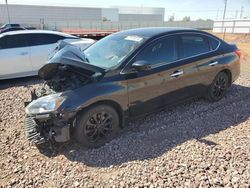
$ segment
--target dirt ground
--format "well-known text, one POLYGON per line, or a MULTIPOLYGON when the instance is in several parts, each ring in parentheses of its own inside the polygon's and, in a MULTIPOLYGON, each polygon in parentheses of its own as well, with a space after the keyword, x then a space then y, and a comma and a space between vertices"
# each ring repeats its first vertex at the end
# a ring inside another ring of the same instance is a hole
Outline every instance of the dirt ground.
POLYGON ((143 187, 235 187, 250 188, 250 35, 236 35, 226 34, 226 41, 235 42, 242 51, 242 72, 239 78, 228 91, 227 96, 217 103, 209 103, 203 99, 197 99, 148 116, 143 119, 130 122, 129 126, 123 130, 118 138, 98 149, 86 149, 79 146, 73 141, 59 145, 53 152, 49 149, 39 150, 25 138, 23 127, 24 121, 24 109, 23 102, 30 99, 30 91, 43 82, 37 78, 29 78, 4 81, 0 81, 0 187, 15 187, 19 188, 36 187, 143 187))

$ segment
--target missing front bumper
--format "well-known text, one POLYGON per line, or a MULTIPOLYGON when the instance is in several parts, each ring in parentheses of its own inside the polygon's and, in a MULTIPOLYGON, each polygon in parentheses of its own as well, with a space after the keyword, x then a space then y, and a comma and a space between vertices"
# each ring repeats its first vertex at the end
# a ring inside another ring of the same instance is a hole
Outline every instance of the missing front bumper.
POLYGON ((66 124, 61 123, 63 122, 56 122, 52 120, 49 114, 47 114, 43 115, 31 116, 27 115, 25 119, 25 132, 27 139, 33 142, 37 145, 39 145, 48 142, 65 142, 69 140, 70 140, 70 125, 66 124))
POLYGON ((25 121, 25 134, 28 140, 29 140, 35 143, 36 144, 42 144, 46 142, 46 138, 43 136, 42 135, 40 130, 39 129, 39 125, 37 124, 32 116, 26 116, 25 121))

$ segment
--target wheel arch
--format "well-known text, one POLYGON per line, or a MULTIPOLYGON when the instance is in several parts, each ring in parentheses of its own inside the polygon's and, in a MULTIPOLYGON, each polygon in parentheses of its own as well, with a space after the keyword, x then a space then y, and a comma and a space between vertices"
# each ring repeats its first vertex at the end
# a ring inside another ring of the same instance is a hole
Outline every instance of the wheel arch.
POLYGON ((232 84, 232 72, 228 69, 224 69, 219 72, 222 72, 228 75, 229 79, 229 83, 228 83, 230 87, 232 84))
POLYGON ((119 123, 120 128, 123 128, 125 125, 125 118, 124 111, 123 111, 121 106, 116 102, 112 100, 100 100, 102 101, 98 101, 91 104, 83 108, 77 112, 76 117, 81 113, 82 113, 88 109, 94 106, 103 105, 107 105, 113 107, 117 112, 119 117, 120 125, 119 123))

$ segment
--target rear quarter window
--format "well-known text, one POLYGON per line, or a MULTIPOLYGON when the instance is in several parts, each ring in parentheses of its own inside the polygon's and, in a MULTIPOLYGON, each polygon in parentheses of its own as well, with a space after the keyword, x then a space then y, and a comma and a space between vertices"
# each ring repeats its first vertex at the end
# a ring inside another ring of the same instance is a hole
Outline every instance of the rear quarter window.
POLYGON ((59 35, 51 34, 28 34, 27 36, 29 45, 31 46, 44 45, 53 44, 59 41, 60 40, 62 40, 66 38, 64 37, 59 35))
POLYGON ((209 42, 212 50, 214 50, 218 47, 220 42, 217 40, 213 38, 209 37, 209 42))

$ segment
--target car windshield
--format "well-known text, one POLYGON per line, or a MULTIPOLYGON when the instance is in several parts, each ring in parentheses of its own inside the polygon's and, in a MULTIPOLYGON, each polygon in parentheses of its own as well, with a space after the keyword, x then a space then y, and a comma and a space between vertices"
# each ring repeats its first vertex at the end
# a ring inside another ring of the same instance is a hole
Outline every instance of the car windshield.
POLYGON ((133 52, 140 45, 145 41, 145 38, 137 36, 111 35, 109 36, 104 38, 96 43, 95 43, 84 51, 85 56, 88 63, 105 69, 110 69, 114 67, 116 67, 121 64, 121 62, 133 52))

